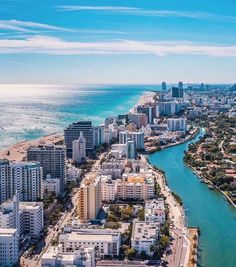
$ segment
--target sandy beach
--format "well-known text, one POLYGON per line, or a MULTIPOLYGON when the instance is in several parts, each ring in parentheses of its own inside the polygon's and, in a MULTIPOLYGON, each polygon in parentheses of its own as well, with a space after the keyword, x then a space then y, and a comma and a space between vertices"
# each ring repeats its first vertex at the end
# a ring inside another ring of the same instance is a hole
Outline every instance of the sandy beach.
POLYGON ((27 150, 30 146, 36 146, 40 144, 54 144, 58 142, 63 140, 63 135, 59 133, 55 133, 50 135, 49 135, 41 137, 41 138, 33 140, 28 140, 22 141, 11 146, 0 151, 0 159, 7 159, 11 161, 22 161, 25 159, 27 150))

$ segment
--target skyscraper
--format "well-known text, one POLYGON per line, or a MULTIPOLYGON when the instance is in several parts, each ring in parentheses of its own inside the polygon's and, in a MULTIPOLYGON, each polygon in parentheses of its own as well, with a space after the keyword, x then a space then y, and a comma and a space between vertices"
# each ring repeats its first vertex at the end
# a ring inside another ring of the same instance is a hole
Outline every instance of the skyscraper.
POLYGON ((91 121, 79 121, 77 122, 72 124, 67 127, 64 131, 65 142, 66 148, 67 158, 72 158, 73 154, 72 149, 73 151, 73 147, 72 143, 74 140, 78 140, 81 130, 83 133, 83 135, 86 141, 86 150, 90 150, 94 149, 94 130, 91 121))
POLYGON ((40 145, 38 146, 30 147, 27 151, 27 157, 29 161, 36 161, 40 162, 41 166, 43 169, 43 178, 45 179, 49 177, 53 179, 60 179, 60 185, 61 193, 64 189, 65 182, 66 176, 66 150, 65 146, 48 145, 42 146, 44 145, 40 145))
POLYGON ((136 150, 137 149, 144 149, 144 133, 142 132, 132 132, 127 131, 123 132, 120 132, 119 135, 119 143, 122 144, 126 144, 129 138, 130 139, 134 139, 135 141, 136 150))
POLYGON ((10 162, 7 160, 0 160, 0 204, 13 196, 13 188, 11 171, 10 162))
POLYGON ((183 98, 184 93, 183 92, 183 87, 181 84, 180 87, 172 87, 172 97, 175 98, 183 98))
POLYGON ((7 160, 0 160, 0 178, 1 186, 0 203, 1 203, 13 197, 17 190, 19 196, 20 201, 35 201, 42 198, 42 188, 43 170, 39 162, 10 162, 7 160))
POLYGON ((73 143, 73 161, 76 163, 80 163, 84 161, 86 157, 86 141, 84 137, 83 138, 83 133, 81 130, 80 135, 80 136, 78 140, 74 140, 73 143))
POLYGON ((179 81, 178 85, 179 89, 183 89, 183 82, 181 81, 179 81))
POLYGON ((136 155, 136 149, 135 140, 131 139, 129 139, 126 144, 126 155, 128 159, 135 159, 136 155))
POLYGON ((81 222, 85 222, 87 221, 96 219, 98 213, 101 206, 101 178, 95 174, 93 174, 86 178, 85 178, 79 189, 78 205, 77 208, 78 217, 81 222))
POLYGON ((186 118, 171 118, 167 119, 168 130, 171 131, 186 131, 187 129, 187 122, 186 118))
POLYGON ((105 126, 101 125, 99 126, 95 126, 93 127, 94 137, 94 145, 95 147, 105 143, 105 126))
POLYGON ((154 118, 156 114, 155 115, 154 107, 149 105, 145 105, 141 106, 137 106, 136 108, 138 114, 139 113, 146 114, 148 119, 148 123, 150 124, 153 123, 153 118, 154 118))
POLYGON ((166 91, 167 89, 167 87, 166 82, 162 82, 162 91, 166 91))

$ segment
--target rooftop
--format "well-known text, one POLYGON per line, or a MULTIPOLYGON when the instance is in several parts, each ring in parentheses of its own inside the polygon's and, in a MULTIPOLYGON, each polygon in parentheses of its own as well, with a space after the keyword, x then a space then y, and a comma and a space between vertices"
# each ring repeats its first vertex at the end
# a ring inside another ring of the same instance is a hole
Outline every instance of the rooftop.
POLYGON ((136 240, 146 240, 156 238, 159 230, 160 224, 156 222, 136 222, 138 221, 134 222, 133 229, 132 238, 136 240))

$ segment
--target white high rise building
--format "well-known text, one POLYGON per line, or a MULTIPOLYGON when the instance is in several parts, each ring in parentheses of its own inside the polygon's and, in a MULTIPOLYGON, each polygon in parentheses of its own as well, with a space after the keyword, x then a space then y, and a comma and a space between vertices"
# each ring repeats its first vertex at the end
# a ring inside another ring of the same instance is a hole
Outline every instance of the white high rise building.
POLYGON ((119 143, 122 144, 126 144, 129 138, 130 139, 134 139, 135 141, 136 149, 144 149, 144 133, 140 131, 141 132, 132 132, 127 131, 123 132, 120 132, 119 135, 119 143))
POLYGON ((0 266, 13 266, 16 264, 17 264, 19 257, 19 240, 18 236, 17 229, 0 229, 0 266))
POLYGON ((171 131, 186 131, 187 129, 187 122, 186 118, 171 118, 167 119, 168 130, 171 131))
POLYGON ((83 133, 81 130, 80 134, 79 139, 73 141, 73 150, 72 148, 73 154, 73 160, 75 163, 79 163, 83 162, 86 158, 86 141, 84 137, 83 138, 83 133))
POLYGON ((32 237, 38 237, 40 233, 43 229, 44 224, 43 211, 43 202, 19 202, 18 195, 19 194, 15 194, 12 201, 8 200, 0 205, 0 228, 11 229, 17 229, 18 235, 21 236, 26 234, 32 237))
POLYGON ((12 199, 17 190, 19 196, 20 201, 35 201, 42 198, 42 187, 43 171, 41 166, 39 162, 10 162, 7 160, 0 160, 0 187, 1 191, 0 198, 0 203, 2 203, 8 199, 12 199))
POLYGON ((129 139, 126 144, 126 155, 128 159, 135 159, 136 155, 136 147, 135 140, 131 139, 129 139))

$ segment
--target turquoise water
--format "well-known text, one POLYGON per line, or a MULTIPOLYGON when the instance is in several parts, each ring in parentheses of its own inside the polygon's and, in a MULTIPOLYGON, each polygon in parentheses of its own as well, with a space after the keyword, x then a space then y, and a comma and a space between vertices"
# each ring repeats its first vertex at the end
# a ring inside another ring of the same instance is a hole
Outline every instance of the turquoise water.
POLYGON ((200 245, 200 257, 199 266, 210 267, 236 267, 236 210, 229 205, 223 196, 223 195, 218 192, 209 190, 205 184, 199 182, 198 178, 193 173, 191 169, 185 165, 183 161, 184 151, 187 150, 188 144, 197 140, 200 136, 200 133, 195 139, 187 143, 172 147, 155 153, 150 156, 150 163, 160 168, 166 172, 168 184, 172 191, 176 192, 182 198, 186 212, 186 218, 188 226, 197 226, 201 228, 200 245))
POLYGON ((145 91, 156 90, 160 86, 90 86, 73 86, 41 85, 0 85, 0 149, 22 140, 37 138, 51 133, 60 132, 70 123, 79 120, 90 120, 96 124, 103 123, 104 119, 109 116, 126 113, 137 102, 139 98, 145 91))

